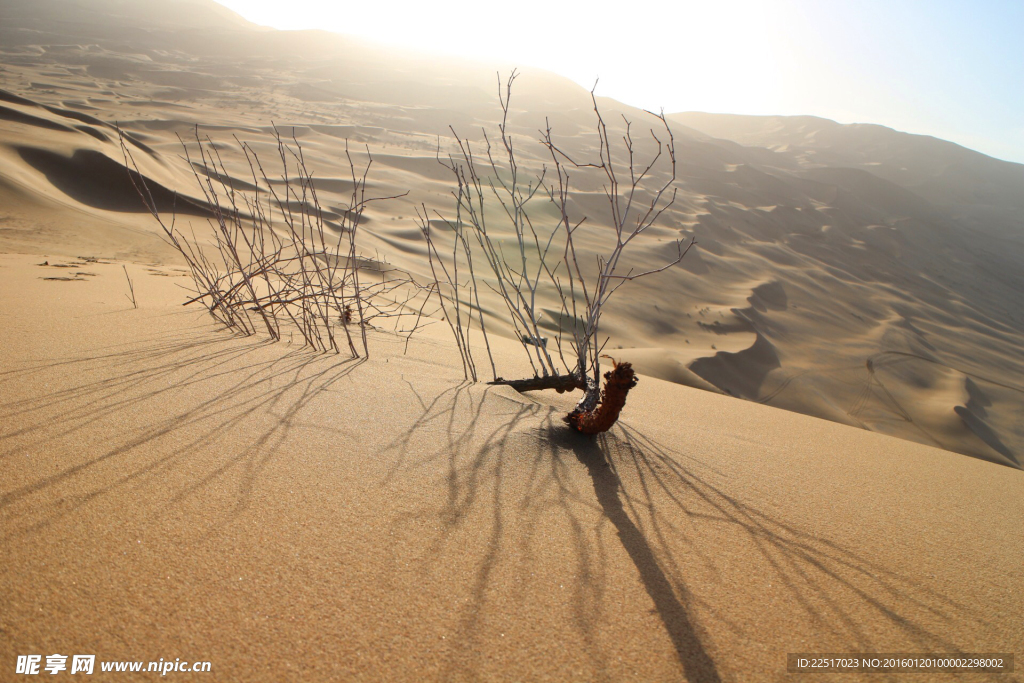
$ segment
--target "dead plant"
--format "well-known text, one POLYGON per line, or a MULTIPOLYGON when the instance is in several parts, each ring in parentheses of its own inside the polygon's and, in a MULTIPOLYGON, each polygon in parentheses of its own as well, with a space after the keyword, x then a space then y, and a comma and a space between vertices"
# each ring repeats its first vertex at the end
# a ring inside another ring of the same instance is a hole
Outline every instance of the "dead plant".
POLYGON ((262 326, 273 340, 280 340, 282 325, 291 325, 309 346, 317 350, 341 352, 343 346, 353 358, 370 355, 366 331, 377 321, 411 315, 415 330, 423 316, 409 312, 414 299, 428 297, 408 273, 394 268, 377 268, 380 279, 364 277, 357 237, 368 204, 402 196, 368 197, 365 189, 372 158, 367 148, 367 164, 359 171, 346 142, 345 152, 351 176, 352 190, 347 208, 329 215, 324 211, 302 149, 294 135, 286 141, 274 127, 280 174, 272 180, 252 146, 235 138, 250 170, 251 182, 241 183, 228 172, 219 150, 210 139, 201 137, 197 126, 192 147, 182 141, 184 155, 202 197, 201 208, 208 212, 213 242, 201 240, 191 226, 188 236, 176 226, 177 212, 166 223, 122 133, 120 140, 126 168, 144 204, 160 225, 165 239, 183 256, 192 277, 193 294, 185 304, 203 303, 215 319, 247 336, 262 326))
POLYGON ((478 288, 481 281, 501 298, 514 331, 533 370, 533 377, 511 380, 498 377, 488 341, 486 345, 494 376, 491 383, 510 386, 521 392, 551 388, 561 392, 581 389, 585 394, 566 421, 576 430, 591 434, 611 428, 637 379, 629 363, 614 363, 603 396, 600 387, 602 350, 608 339, 600 339, 601 321, 608 300, 627 282, 667 270, 681 261, 696 240, 677 239, 675 253, 664 262, 638 272, 625 266, 627 247, 659 220, 675 201, 676 159, 674 136, 663 113, 653 114, 664 131, 650 130, 654 152, 641 162, 632 134, 632 125, 624 116, 625 131, 620 144, 613 142, 593 90, 591 94, 598 145, 595 156, 585 159, 555 142, 549 122, 538 139, 552 164, 533 175, 523 172, 516 154, 517 144, 509 129, 510 101, 515 71, 503 82, 499 74, 498 93, 502 114, 496 145, 484 129, 482 153, 476 153, 470 141, 452 129, 453 151, 439 161, 454 175, 454 215, 445 216, 434 210, 432 219, 424 206, 417 215, 428 246, 435 291, 440 298, 468 377, 476 380, 476 368, 468 339, 474 320, 487 341, 478 288), (591 267, 580 261, 581 242, 589 248, 600 243, 600 231, 586 228, 595 223, 572 209, 570 174, 596 174, 601 180, 608 205, 603 217, 612 228, 614 240, 591 267), (546 198, 556 208, 557 224, 544 226, 530 218, 535 203, 546 198), (446 264, 435 244, 434 232, 443 227, 453 235, 453 251, 446 264), (561 311, 556 321, 545 320, 541 307, 545 292, 557 301, 561 311), (512 244, 507 251, 487 216, 499 214, 512 244), (473 270, 474 254, 487 265, 487 278, 473 270), (549 345, 544 329, 554 332, 554 343, 549 345), (490 212, 487 208, 496 202, 501 211, 490 212), (460 277, 459 262, 468 272, 460 277))

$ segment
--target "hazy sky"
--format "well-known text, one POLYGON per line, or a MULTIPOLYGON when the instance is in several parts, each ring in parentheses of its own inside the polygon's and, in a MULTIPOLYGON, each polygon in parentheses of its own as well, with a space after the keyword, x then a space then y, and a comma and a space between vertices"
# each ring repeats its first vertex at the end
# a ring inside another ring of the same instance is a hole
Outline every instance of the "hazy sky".
POLYGON ((558 0, 519 0, 512 2, 425 0, 357 3, 338 0, 218 0, 254 22, 285 29, 318 28, 357 35, 418 50, 497 60, 549 69, 590 88, 599 75, 598 93, 640 107, 750 114, 812 114, 845 122, 869 122, 948 139, 1003 159, 1024 162, 1024 0, 718 0, 659 2, 652 0, 565 2, 558 0))

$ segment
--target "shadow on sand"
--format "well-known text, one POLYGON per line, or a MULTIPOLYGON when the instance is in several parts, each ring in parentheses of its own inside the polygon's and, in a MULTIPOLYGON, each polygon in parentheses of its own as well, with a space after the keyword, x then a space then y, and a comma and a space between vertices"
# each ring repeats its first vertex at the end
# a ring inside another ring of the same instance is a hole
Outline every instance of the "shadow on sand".
POLYGON ((642 581, 672 642, 688 681, 709 683, 721 680, 714 663, 703 644, 687 607, 676 593, 671 582, 662 569, 645 536, 629 516, 620 498, 622 483, 607 459, 601 446, 608 447, 608 436, 599 440, 587 438, 559 427, 551 429, 552 442, 561 447, 568 447, 586 468, 592 482, 595 495, 606 518, 612 523, 623 546, 639 573, 642 581))
POLYGON ((68 360, 41 361, 0 372, 0 397, 13 385, 40 387, 37 393, 15 400, 0 401, 0 465, 17 456, 32 457, 53 447, 61 456, 57 471, 0 491, 0 513, 4 518, 2 540, 35 533, 103 496, 188 467, 192 456, 234 431, 245 430, 245 448, 222 454, 210 468, 173 493, 170 503, 178 503, 230 475, 236 483, 235 514, 248 507, 259 476, 287 442, 295 419, 313 400, 349 376, 359 362, 325 359, 325 355, 302 349, 258 353, 268 342, 251 338, 239 339, 224 333, 203 332, 166 334, 137 344, 116 346, 68 360), (115 420, 123 426, 97 449, 72 447, 78 439, 91 440, 90 428, 108 428, 115 420), (126 418, 137 405, 165 403, 173 408, 154 411, 151 423, 126 418), (35 498, 57 490, 57 504, 39 507, 35 498), (117 477, 95 477, 98 470, 115 465, 117 477), (75 493, 64 493, 63 487, 73 487, 75 493), (173 441, 173 450, 162 447, 173 441), (61 388, 46 390, 52 383, 61 388))
MULTIPOLYGON (((722 574, 726 560, 707 550, 724 533, 751 546, 757 571, 778 584, 802 623, 821 633, 824 642, 842 642, 847 652, 874 652, 891 644, 891 638, 878 635, 879 624, 922 652, 961 652, 961 648, 931 624, 965 621, 982 630, 989 625, 980 613, 931 588, 926 580, 899 572, 835 541, 807 531, 730 493, 727 478, 681 447, 670 448, 624 423, 596 438, 580 436, 561 423, 561 410, 527 400, 519 401, 462 384, 420 404, 423 412, 389 450, 395 458, 384 487, 414 471, 436 470, 446 483, 446 504, 419 509, 407 517, 431 518, 438 528, 423 564, 443 566, 445 553, 473 555, 476 568, 472 598, 462 609, 456 647, 460 667, 473 670, 475 654, 487 644, 478 633, 487 614, 500 564, 510 562, 528 566, 551 547, 540 536, 541 516, 555 509, 575 540, 565 550, 565 560, 579 578, 573 589, 575 624, 599 679, 609 680, 607 658, 597 641, 602 622, 615 610, 637 607, 608 604, 604 596, 623 575, 609 570, 609 554, 615 551, 602 542, 601 526, 608 523, 635 569, 674 648, 681 674, 689 681, 714 682, 724 678, 708 629, 724 630, 744 639, 757 639, 756 627, 731 621, 720 606, 691 587, 694 570, 706 577, 722 574), (422 429, 444 434, 429 455, 414 457, 409 446, 422 429), (458 545, 459 531, 478 532, 483 528, 487 540, 481 549, 458 545), (595 522, 592 513, 596 503, 601 518, 595 522)), ((397 518, 393 526, 400 529, 409 519, 397 518)))
MULTIPOLYGON (((468 603, 458 606, 458 628, 447 673, 478 673, 487 645, 480 633, 496 592, 512 590, 498 580, 510 563, 524 576, 553 546, 544 535, 552 520, 568 539, 558 560, 577 578, 570 586, 572 621, 598 680, 609 680, 611 663, 602 645, 602 625, 614 611, 644 606, 612 604, 609 593, 619 595, 616 584, 627 579, 610 565, 624 552, 633 566, 675 651, 680 674, 690 681, 716 682, 724 677, 709 633, 724 630, 742 638, 756 638, 749 625, 733 622, 692 578, 699 573, 705 586, 724 570, 722 557, 708 550, 724 532, 752 547, 757 570, 780 582, 790 607, 831 642, 842 642, 849 652, 872 652, 888 643, 875 633, 878 621, 923 651, 958 653, 960 648, 923 623, 968 622, 982 629, 987 624, 978 614, 913 578, 795 525, 730 491, 729 479, 689 453, 684 441, 670 448, 624 423, 597 439, 582 437, 561 424, 562 409, 476 385, 440 383, 435 391, 405 383, 420 413, 404 415, 393 427, 400 435, 376 456, 389 458, 380 488, 438 481, 437 496, 411 512, 395 512, 390 524, 403 531, 410 517, 428 518, 432 536, 417 542, 427 548, 418 561, 438 565, 446 553, 458 552, 474 567, 468 603), (459 533, 470 531, 481 543, 459 548, 459 533), (609 524, 621 549, 607 544, 609 524)), ((247 508, 267 466, 285 451, 296 419, 328 390, 344 391, 358 363, 323 360, 324 355, 303 351, 259 352, 265 343, 205 332, 170 334, 135 345, 102 350, 77 359, 38 363, 0 372, 0 396, 12 396, 3 387, 39 385, 38 393, 0 401, 0 464, 54 444, 66 444, 141 402, 177 401, 151 424, 128 424, 120 437, 27 483, 3 487, 0 500, 4 540, 33 534, 108 494, 190 466, 190 459, 226 433, 245 431, 239 450, 225 452, 168 498, 177 504, 230 475, 235 494, 234 515, 247 508), (117 464, 118 475, 107 478, 92 476, 101 465, 117 464), (48 391, 46 381, 55 373, 74 376, 48 391), (147 449, 161 439, 176 439, 174 449, 147 449), (62 487, 72 481, 87 482, 69 494, 62 487)))

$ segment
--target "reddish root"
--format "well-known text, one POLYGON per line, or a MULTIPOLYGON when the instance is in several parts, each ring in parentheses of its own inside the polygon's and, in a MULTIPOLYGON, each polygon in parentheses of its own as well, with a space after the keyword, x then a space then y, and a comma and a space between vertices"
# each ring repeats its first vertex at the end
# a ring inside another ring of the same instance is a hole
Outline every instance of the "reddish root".
POLYGON ((613 369, 604 374, 605 384, 601 394, 600 403, 591 411, 574 410, 565 417, 564 421, 577 431, 584 434, 596 434, 608 431, 617 420, 626 400, 629 390, 636 386, 638 379, 629 361, 620 363, 612 359, 613 369))

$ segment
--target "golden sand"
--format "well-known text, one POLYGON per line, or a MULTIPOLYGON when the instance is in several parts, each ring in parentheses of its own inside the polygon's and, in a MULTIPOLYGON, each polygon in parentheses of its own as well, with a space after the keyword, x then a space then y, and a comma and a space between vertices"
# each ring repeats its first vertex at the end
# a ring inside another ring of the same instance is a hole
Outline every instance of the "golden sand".
POLYGON ((1017 566, 1023 550, 1024 476, 1004 466, 643 376, 614 430, 594 440, 578 436, 560 421, 573 399, 464 384, 457 355, 445 338, 428 333, 409 347, 383 333, 371 337, 372 358, 357 364, 256 338, 234 338, 201 314, 181 308, 174 268, 129 266, 141 308, 132 310, 120 263, 82 264, 83 281, 52 281, 41 257, 0 257, 3 298, 0 305, 3 564, 0 568, 4 662, 26 653, 92 653, 105 660, 210 660, 217 680, 775 680, 784 678, 787 652, 1020 652, 1023 641, 1024 586, 1017 566))

